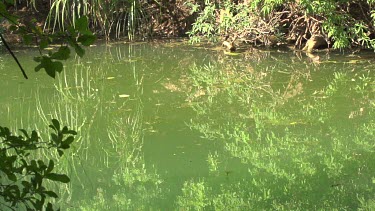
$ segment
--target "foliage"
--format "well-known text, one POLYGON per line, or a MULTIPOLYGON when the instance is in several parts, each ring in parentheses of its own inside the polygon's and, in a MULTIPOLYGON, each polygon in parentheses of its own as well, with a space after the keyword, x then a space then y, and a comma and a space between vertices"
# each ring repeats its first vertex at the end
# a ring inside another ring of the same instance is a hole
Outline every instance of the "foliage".
MULTIPOLYGON (((35 67, 35 71, 38 71, 43 68, 49 76, 54 77, 63 70, 63 65, 61 61, 67 60, 70 56, 71 52, 69 46, 74 49, 77 55, 81 57, 84 55, 85 51, 82 47, 91 45, 97 39, 88 28, 88 21, 87 17, 83 16, 76 20, 75 24, 69 27, 64 31, 49 34, 43 32, 42 28, 37 25, 35 18, 29 22, 19 22, 19 17, 16 16, 8 12, 6 8, 7 4, 3 2, 0 2, 0 18, 5 19, 11 23, 10 29, 15 33, 21 35, 25 44, 31 44, 34 36, 37 38, 37 45, 40 51, 40 56, 33 58, 39 64, 35 67), (51 44, 56 42, 61 43, 61 47, 56 52, 50 51, 43 53, 44 50, 51 44)), ((9 47, 8 51, 13 55, 13 54, 9 47)), ((22 70, 21 64, 19 65, 21 69, 22 70)), ((26 73, 24 78, 27 78, 26 73)), ((15 56, 14 57, 17 62, 18 62, 15 56)))
POLYGON ((48 180, 64 183, 71 181, 67 175, 54 172, 55 166, 55 162, 51 159, 44 160, 35 158, 35 153, 40 149, 56 149, 60 156, 64 155, 64 150, 68 149, 74 140, 74 137, 77 133, 65 126, 61 127, 58 120, 53 119, 52 124, 48 126, 53 130, 49 141, 43 141, 39 135, 35 130, 30 133, 23 129, 20 130, 22 134, 18 135, 13 135, 9 129, 5 127, 0 127, 0 135, 1 141, 0 156, 1 160, 0 171, 0 209, 19 210, 19 209, 34 210, 53 210, 52 202, 48 202, 48 198, 57 198, 58 196, 55 192, 46 188, 45 181, 48 180))
POLYGON ((240 207, 245 206, 244 210, 254 210, 357 209, 369 210, 373 207, 374 179, 374 166, 368 164, 374 162, 373 154, 375 150, 373 139, 374 132, 374 106, 372 102, 373 88, 369 83, 369 79, 375 76, 371 73, 372 65, 357 66, 359 74, 346 71, 340 66, 335 68, 329 64, 322 64, 326 68, 334 71, 329 78, 320 79, 308 72, 315 67, 295 68, 282 60, 276 59, 272 62, 263 65, 249 64, 257 67, 256 71, 245 73, 239 70, 248 68, 241 67, 227 74, 227 69, 220 64, 212 64, 208 67, 192 67, 188 76, 194 87, 191 91, 202 90, 209 95, 196 97, 192 103, 197 116, 190 121, 189 126, 198 131, 207 139, 222 143, 224 152, 216 157, 213 165, 213 156, 209 155, 208 164, 210 169, 214 166, 215 172, 222 172, 204 182, 194 182, 184 185, 182 194, 178 197, 180 207, 193 209, 192 204, 203 210, 210 209, 216 204, 227 202, 219 199, 217 191, 205 191, 216 188, 215 180, 226 175, 230 179, 230 183, 222 185, 223 189, 237 194, 232 200, 240 207), (225 169, 237 169, 225 164, 227 157, 237 157, 248 171, 239 177, 240 172, 230 173, 225 169), (281 87, 275 84, 271 78, 285 77, 287 86, 281 87), (228 83, 241 74, 242 83, 228 83), (276 69, 283 69, 288 71, 287 75, 277 74, 276 69), (204 189, 206 200, 197 200, 204 189), (238 181, 238 188, 232 189, 238 181), (315 82, 309 82, 310 76, 315 82), (315 86, 321 82, 324 86, 315 86), (307 70, 307 74, 300 70, 307 70), (217 83, 209 81, 222 81, 217 83), (246 95, 249 100, 244 100, 246 95), (312 196, 306 198, 306 194, 312 196))
MULTIPOLYGON (((215 27, 216 25, 215 7, 214 3, 208 2, 208 6, 207 4, 201 12, 200 10, 200 15, 193 24, 193 26, 192 30, 187 34, 191 36, 191 40, 194 44, 194 42, 199 42, 200 40, 199 34, 200 35, 204 35, 211 39, 215 40, 216 39, 215 35, 219 32, 219 28, 222 28, 220 27, 215 27)), ((193 4, 190 2, 186 3, 191 7, 192 12, 196 12, 198 9, 198 5, 193 4)))
POLYGON ((208 197, 207 191, 209 191, 206 186, 204 182, 200 182, 188 181, 190 182, 185 182, 182 189, 182 196, 178 197, 177 202, 178 206, 179 206, 187 210, 203 210, 207 206, 209 201, 208 202, 207 195, 208 197))
POLYGON ((372 0, 355 2, 349 0, 339 1, 303 0, 300 1, 274 0, 235 1, 223 0, 221 1, 205 1, 205 5, 199 5, 193 1, 188 2, 192 11, 199 14, 194 24, 192 29, 188 34, 193 42, 199 41, 201 36, 207 37, 211 39, 217 39, 218 36, 228 36, 228 34, 235 39, 239 38, 243 41, 249 42, 255 44, 260 43, 264 45, 275 45, 274 37, 281 43, 286 41, 293 42, 300 47, 306 40, 314 35, 322 35, 337 49, 346 48, 352 46, 361 46, 365 48, 375 48, 375 43, 373 26, 375 21, 374 16, 375 8, 372 0))
MULTIPOLYGON (((65 36, 64 34, 58 33, 52 36, 49 36, 49 40, 52 42, 54 38, 63 39, 67 44, 73 48, 78 56, 82 57, 86 51, 80 46, 88 46, 92 44, 96 39, 92 32, 88 30, 88 21, 87 17, 83 16, 76 21, 74 26, 68 27, 67 32, 70 36, 65 36)), ((34 58, 35 61, 41 63, 35 67, 35 71, 39 71, 43 67, 48 75, 54 78, 56 74, 56 72, 60 73, 63 69, 62 63, 58 60, 67 60, 70 56, 70 50, 68 46, 64 45, 59 48, 57 52, 49 52, 48 55, 43 55, 39 57, 34 58)), ((41 42, 40 46, 42 49, 48 45, 43 46, 41 42)))
POLYGON ((135 37, 136 33, 141 31, 140 27, 145 24, 148 23, 149 19, 147 12, 144 8, 144 1, 130 0, 117 0, 113 1, 95 0, 84 0, 86 1, 74 0, 69 1, 63 0, 54 0, 52 2, 51 9, 48 16, 47 21, 46 29, 59 30, 64 30, 67 25, 75 25, 78 18, 85 16, 89 17, 92 30, 93 29, 97 28, 109 39, 112 33, 117 38, 119 38, 121 34, 126 36, 132 41, 135 37))
POLYGON ((108 41, 111 39, 121 39, 126 38, 129 40, 152 39, 153 36, 184 36, 186 31, 189 29, 194 19, 189 13, 187 7, 184 5, 185 1, 181 0, 168 1, 164 0, 161 1, 157 0, 148 1, 144 0, 116 0, 112 1, 104 0, 54 0, 48 1, 22 0, 13 1, 12 6, 16 13, 20 13, 24 14, 24 9, 31 12, 26 14, 26 20, 35 15, 39 25, 44 25, 44 30, 53 32, 58 31, 65 31, 68 25, 75 25, 75 21, 82 16, 87 16, 89 21, 90 30, 100 37, 103 36, 108 41))
MULTIPOLYGON (((138 166, 134 165, 126 168, 121 172, 116 173, 113 177, 113 182, 116 186, 115 192, 107 192, 106 189, 98 188, 94 197, 93 200, 84 201, 76 205, 81 210, 86 211, 96 210, 94 211, 109 210, 145 210, 153 205, 158 203, 158 201, 164 194, 160 186, 162 182, 157 174, 154 174, 147 172, 144 166, 138 166)), ((129 162, 125 164, 131 163, 129 162)))
POLYGON ((244 190, 241 190, 241 182, 229 188, 226 184, 220 186, 216 192, 210 187, 208 183, 204 181, 200 181, 196 182, 192 180, 184 182, 182 189, 182 194, 177 197, 177 201, 176 205, 179 210, 218 210, 222 211, 227 210, 250 210, 255 209, 248 203, 243 199, 246 198, 246 194, 244 190))

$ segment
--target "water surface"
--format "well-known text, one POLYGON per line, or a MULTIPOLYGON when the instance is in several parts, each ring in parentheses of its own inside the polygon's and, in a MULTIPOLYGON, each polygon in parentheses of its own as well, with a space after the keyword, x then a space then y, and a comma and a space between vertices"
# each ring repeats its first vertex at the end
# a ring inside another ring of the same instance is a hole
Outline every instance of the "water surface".
MULTIPOLYGON (((75 58, 65 63, 65 71, 54 80, 43 73, 34 73, 32 58, 37 53, 31 49, 18 51, 17 55, 27 69, 30 79, 25 81, 10 56, 3 52, 0 56, 0 105, 1 125, 8 126, 15 130, 19 128, 36 129, 47 134, 48 124, 53 117, 78 131, 77 140, 67 154, 60 159, 58 169, 71 177, 71 183, 55 187, 61 196, 57 201, 63 210, 350 210, 362 208, 375 209, 374 107, 374 63, 373 54, 320 53, 315 55, 307 55, 286 50, 242 50, 237 54, 229 54, 211 46, 192 46, 183 41, 172 42, 100 45, 88 48, 84 58, 75 58)), ((44 152, 50 156, 58 157, 54 153, 44 152)))

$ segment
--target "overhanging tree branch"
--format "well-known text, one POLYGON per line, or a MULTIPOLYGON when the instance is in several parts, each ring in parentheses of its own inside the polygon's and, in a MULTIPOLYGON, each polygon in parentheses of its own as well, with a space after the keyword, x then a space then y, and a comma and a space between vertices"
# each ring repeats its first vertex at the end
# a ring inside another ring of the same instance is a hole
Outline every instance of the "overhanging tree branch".
POLYGON ((17 58, 12 51, 4 38, 0 32, 0 36, 1 40, 4 44, 4 45, 13 58, 14 59, 21 70, 23 75, 27 80, 28 78, 26 74, 25 71, 21 65, 17 58))

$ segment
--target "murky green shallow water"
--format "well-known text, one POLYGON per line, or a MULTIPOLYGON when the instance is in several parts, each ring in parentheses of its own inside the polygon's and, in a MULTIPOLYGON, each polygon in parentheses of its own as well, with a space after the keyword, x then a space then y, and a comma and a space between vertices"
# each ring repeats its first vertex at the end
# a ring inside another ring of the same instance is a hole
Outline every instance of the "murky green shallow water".
POLYGON ((60 197, 57 203, 65 210, 353 210, 361 208, 375 209, 375 156, 374 79, 375 57, 371 54, 354 55, 346 54, 320 54, 320 64, 311 56, 286 51, 261 51, 243 52, 237 55, 227 55, 221 51, 191 46, 183 42, 116 44, 109 46, 101 45, 87 49, 86 58, 73 60, 65 64, 66 70, 55 81, 42 73, 33 73, 32 50, 18 52, 19 57, 28 70, 30 80, 23 80, 21 73, 8 55, 0 54, 0 117, 0 124, 13 128, 37 129, 45 133, 51 118, 56 118, 80 132, 73 148, 59 161, 59 171, 66 172, 72 179, 70 184, 57 187, 60 197))

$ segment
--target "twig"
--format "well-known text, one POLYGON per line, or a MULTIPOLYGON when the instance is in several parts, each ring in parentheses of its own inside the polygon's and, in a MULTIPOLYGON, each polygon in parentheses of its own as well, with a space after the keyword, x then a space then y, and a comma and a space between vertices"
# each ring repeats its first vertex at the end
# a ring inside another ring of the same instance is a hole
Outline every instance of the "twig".
POLYGON ((4 44, 4 45, 13 58, 14 59, 21 70, 23 75, 26 78, 24 79, 28 79, 28 78, 23 68, 17 58, 12 51, 8 45, 6 41, 2 35, 1 33, 0 36, 0 37, 2 41, 4 44))

